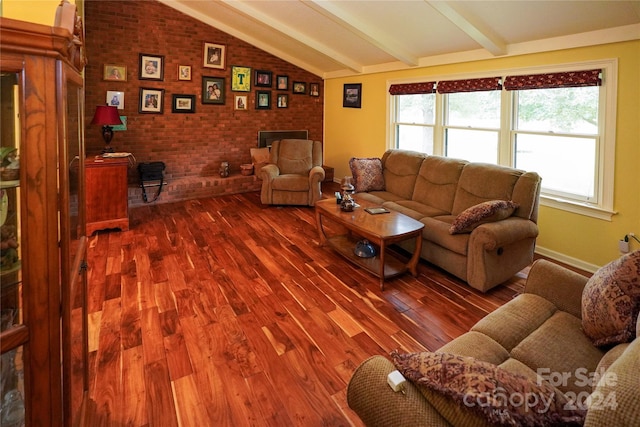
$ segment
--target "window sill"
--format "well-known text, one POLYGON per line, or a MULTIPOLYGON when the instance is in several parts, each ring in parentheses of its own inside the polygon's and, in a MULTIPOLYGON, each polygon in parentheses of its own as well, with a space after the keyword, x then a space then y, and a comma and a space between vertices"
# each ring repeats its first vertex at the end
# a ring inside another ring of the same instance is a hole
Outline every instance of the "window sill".
POLYGON ((595 218, 608 221, 611 221, 613 216, 617 214, 617 212, 599 207, 582 203, 571 201, 564 199, 541 195, 540 200, 541 205, 570 212, 595 218))

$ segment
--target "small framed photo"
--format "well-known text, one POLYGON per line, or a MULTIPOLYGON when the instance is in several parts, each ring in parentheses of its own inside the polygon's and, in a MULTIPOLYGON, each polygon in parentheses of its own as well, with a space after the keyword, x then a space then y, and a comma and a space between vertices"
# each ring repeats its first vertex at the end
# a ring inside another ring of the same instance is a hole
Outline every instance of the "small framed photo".
POLYGON ((195 113, 195 95, 173 94, 172 97, 172 113, 195 113))
POLYGON ((343 95, 343 107, 350 108, 361 108, 362 94, 362 83, 356 84, 344 84, 343 95))
POLYGON ((139 54, 139 79, 144 80, 155 80, 162 81, 164 78, 163 72, 164 60, 164 56, 157 55, 143 54, 139 54))
POLYGON ((225 69, 226 47, 225 45, 205 42, 203 51, 204 67, 210 68, 221 69, 225 69))
POLYGON ((164 89, 144 88, 140 88, 139 99, 139 113, 156 113, 163 114, 163 105, 164 89))
POLYGON ((256 81, 255 85, 258 87, 271 87, 272 85, 272 72, 268 71, 258 70, 256 70, 256 81))
POLYGON ((311 82, 310 87, 309 95, 315 97, 319 97, 319 84, 317 83, 312 83, 311 82))
POLYGON ((288 90, 289 88, 289 80, 288 76, 284 75, 277 75, 276 80, 276 89, 279 90, 288 90))
POLYGON ((246 95, 236 95, 235 98, 234 105, 234 109, 236 110, 240 110, 247 111, 248 96, 246 95))
POLYGON ((277 108, 288 108, 288 94, 277 94, 277 108))
POLYGON ((202 76, 202 104, 225 104, 225 78, 206 76, 202 76))
POLYGON ((249 92, 251 88, 251 67, 236 66, 232 66, 232 79, 231 90, 234 91, 245 92, 249 92))
POLYGON ((118 91, 107 91, 106 99, 107 105, 116 107, 120 110, 124 109, 124 92, 118 91))
POLYGON ((270 109, 271 107, 271 91, 256 91, 256 109, 270 109))
POLYGON ((127 81, 127 67, 124 65, 109 64, 105 64, 103 70, 103 80, 108 81, 127 81))
POLYGON ((185 65, 178 65, 178 80, 187 81, 188 81, 192 80, 191 73, 191 66, 185 65))
POLYGON ((306 94, 307 89, 306 88, 306 83, 304 82, 298 82, 294 81, 293 84, 293 93, 296 94, 306 94))

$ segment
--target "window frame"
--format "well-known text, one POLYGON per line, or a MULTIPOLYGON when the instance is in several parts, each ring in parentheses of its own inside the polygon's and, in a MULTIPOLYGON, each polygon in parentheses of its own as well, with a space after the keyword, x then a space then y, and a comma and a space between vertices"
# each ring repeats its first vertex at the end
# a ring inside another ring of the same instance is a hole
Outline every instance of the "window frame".
MULTIPOLYGON (((387 90, 391 84, 414 83, 424 81, 435 81, 483 78, 498 75, 520 75, 567 72, 593 69, 598 68, 602 69, 602 83, 599 94, 599 112, 598 125, 600 142, 597 149, 597 166, 595 171, 597 188, 595 194, 597 203, 581 202, 541 191, 540 201, 541 205, 609 221, 617 212, 613 210, 617 104, 618 70, 618 60, 613 58, 599 60, 511 69, 505 70, 441 76, 427 76, 419 78, 391 80, 387 82, 387 90)), ((515 160, 514 134, 513 123, 515 110, 513 104, 514 95, 508 92, 518 92, 501 89, 501 117, 498 148, 498 164, 513 167, 515 160)), ((446 127, 444 123, 445 94, 437 93, 435 101, 435 125, 416 125, 433 127, 434 135, 433 155, 444 155, 444 136, 446 127)), ((396 96, 392 95, 387 91, 388 120, 387 125, 387 148, 396 148, 398 143, 397 138, 397 126, 403 124, 395 121, 397 110, 396 96)))

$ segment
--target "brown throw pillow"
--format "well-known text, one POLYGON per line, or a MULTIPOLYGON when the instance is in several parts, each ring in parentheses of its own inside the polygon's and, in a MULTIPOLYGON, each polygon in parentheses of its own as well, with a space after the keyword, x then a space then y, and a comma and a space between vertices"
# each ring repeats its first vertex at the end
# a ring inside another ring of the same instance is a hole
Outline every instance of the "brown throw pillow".
POLYGON ((520 206, 513 201, 497 200, 490 201, 483 202, 468 208, 459 214, 452 223, 449 230, 450 234, 467 233, 472 231, 478 226, 485 223, 498 221, 508 218, 520 206))
POLYGON ((351 158, 349 164, 354 180, 355 191, 358 192, 379 191, 383 191, 385 187, 382 164, 381 159, 377 158, 351 158))
POLYGON ((635 337, 636 322, 640 311, 640 250, 625 255, 600 268, 588 281, 583 290, 582 297, 582 327, 585 333, 596 346, 612 345, 632 341, 635 337))
POLYGON ((493 364, 472 358, 447 353, 429 352, 401 354, 394 350, 391 354, 394 365, 407 379, 416 385, 446 395, 459 405, 477 413, 491 423, 509 426, 541 426, 562 425, 567 426, 583 424, 586 411, 575 408, 572 401, 554 387, 546 383, 536 383, 519 374, 512 373, 493 364))

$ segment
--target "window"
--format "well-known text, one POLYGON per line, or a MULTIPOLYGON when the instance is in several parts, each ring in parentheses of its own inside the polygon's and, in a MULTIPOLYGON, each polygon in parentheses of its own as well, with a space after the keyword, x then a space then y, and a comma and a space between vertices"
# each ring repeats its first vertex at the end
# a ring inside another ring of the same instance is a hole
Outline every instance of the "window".
POLYGON ((434 82, 437 93, 421 94, 391 94, 391 127, 394 147, 475 161, 499 164, 537 172, 542 176, 541 204, 609 220, 613 212, 613 176, 615 145, 615 124, 617 60, 608 60, 595 63, 565 65, 554 68, 505 72, 503 77, 487 77, 453 81, 444 79, 434 82))
POLYGON ((500 91, 487 91, 452 93, 445 96, 444 137, 444 156, 464 159, 477 162, 498 163, 498 149, 500 125, 500 91))
POLYGON ((513 92, 514 122, 512 137, 512 142, 515 148, 515 166, 521 169, 537 171, 544 179, 543 187, 546 193, 578 201, 597 203, 597 164, 599 148, 598 109, 599 87, 595 87, 559 88, 524 90, 513 92))
POLYGON ((435 118, 435 94, 415 94, 398 96, 396 120, 396 133, 397 147, 405 149, 433 154, 435 118))

